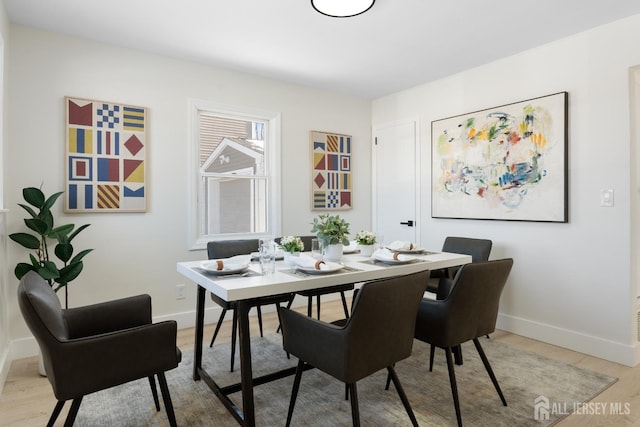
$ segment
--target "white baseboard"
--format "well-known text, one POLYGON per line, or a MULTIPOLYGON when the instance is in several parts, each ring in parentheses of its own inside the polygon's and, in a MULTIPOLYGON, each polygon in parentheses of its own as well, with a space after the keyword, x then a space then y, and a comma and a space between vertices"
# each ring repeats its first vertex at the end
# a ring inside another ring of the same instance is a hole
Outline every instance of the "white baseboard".
POLYGON ((9 350, 7 349, 0 357, 0 395, 2 394, 3 388, 8 375, 11 363, 9 356, 9 350))
POLYGON ((637 345, 632 345, 616 342, 598 337, 521 318, 499 313, 496 328, 502 330, 586 354, 628 366, 634 366, 640 362, 640 350, 637 345))

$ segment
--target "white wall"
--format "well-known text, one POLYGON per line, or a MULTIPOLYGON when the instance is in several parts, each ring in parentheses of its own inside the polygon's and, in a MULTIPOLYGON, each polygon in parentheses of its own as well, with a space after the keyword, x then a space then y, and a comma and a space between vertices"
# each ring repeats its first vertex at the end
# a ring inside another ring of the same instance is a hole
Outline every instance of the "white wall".
MULTIPOLYGON (((76 306, 141 293, 151 293, 155 318, 177 318, 183 325, 194 322, 195 285, 187 283, 187 300, 174 300, 174 286, 187 280, 176 273, 176 262, 206 258, 205 251, 187 251, 188 215, 188 99, 194 98, 282 113, 282 232, 286 234, 308 234, 316 212, 310 210, 310 167, 309 130, 320 130, 353 134, 354 210, 340 212, 357 229, 370 227, 370 101, 328 93, 197 64, 167 58, 17 26, 11 26, 9 107, 7 157, 7 173, 11 184, 6 190, 6 206, 14 206, 21 201, 21 188, 43 184, 47 194, 63 189, 63 99, 64 95, 145 106, 149 108, 149 173, 150 207, 145 214, 88 214, 64 215, 58 205, 60 221, 92 224, 76 240, 78 248, 95 248, 85 259, 85 270, 80 279, 70 285, 70 306, 76 306)), ((35 349, 19 312, 13 291, 8 303, 10 328, 15 357, 29 354, 35 349)), ((9 265, 26 258, 26 252, 14 244, 9 244, 9 265)), ((23 216, 19 209, 12 209, 7 223, 10 231, 20 228, 23 216)), ((11 287, 18 282, 12 277, 11 287)))
POLYGON ((5 143, 6 139, 5 134, 6 95, 5 87, 7 63, 9 24, 3 3, 0 3, 0 117, 0 391, 1 393, 10 365, 10 343, 8 319, 9 304, 8 297, 11 287, 8 278, 6 239, 6 213, 4 199, 4 190, 8 181, 5 176, 6 167, 4 159, 5 143))
MULTIPOLYGON (((373 125, 419 115, 421 125, 420 136, 422 147, 422 244, 428 247, 439 247, 447 235, 474 236, 492 239, 494 243, 492 258, 514 257, 514 268, 502 298, 499 328, 630 365, 634 363, 635 333, 635 300, 637 285, 630 280, 630 170, 629 67, 640 63, 640 19, 639 15, 500 60, 483 66, 373 101, 372 119, 373 125), (430 187, 431 121, 456 115, 554 93, 569 91, 569 224, 431 219, 430 187), (615 206, 610 208, 599 207, 599 191, 605 188, 615 189, 615 206)), ((499 42, 486 49, 499 49, 499 42)))

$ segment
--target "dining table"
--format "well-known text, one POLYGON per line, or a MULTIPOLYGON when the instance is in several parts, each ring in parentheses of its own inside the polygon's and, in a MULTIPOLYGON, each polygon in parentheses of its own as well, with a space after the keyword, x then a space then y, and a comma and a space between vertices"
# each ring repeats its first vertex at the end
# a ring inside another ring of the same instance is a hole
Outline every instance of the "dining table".
POLYGON ((251 262, 246 269, 235 274, 218 274, 203 268, 211 260, 177 262, 177 271, 197 285, 193 379, 204 381, 240 425, 247 426, 255 426, 254 387, 293 374, 295 367, 254 378, 252 369, 249 318, 249 310, 267 299, 306 290, 318 289, 349 283, 358 284, 369 281, 410 274, 426 270, 447 269, 472 262, 470 255, 424 250, 415 252, 403 258, 402 262, 384 262, 355 253, 344 255, 340 261, 341 269, 326 271, 312 271, 301 269, 281 261, 277 261, 275 272, 263 275, 258 262, 251 262), (207 290, 226 301, 234 301, 236 305, 239 335, 240 379, 239 383, 221 387, 202 365, 203 338, 206 294, 207 290), (241 391, 242 407, 238 406, 228 395, 241 391))

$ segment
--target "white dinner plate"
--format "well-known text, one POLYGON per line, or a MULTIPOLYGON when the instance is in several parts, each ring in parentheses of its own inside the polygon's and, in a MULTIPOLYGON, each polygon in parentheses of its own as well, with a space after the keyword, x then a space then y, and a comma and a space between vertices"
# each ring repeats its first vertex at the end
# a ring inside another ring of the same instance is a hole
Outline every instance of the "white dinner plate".
POLYGON ((386 249, 391 250, 389 251, 396 252, 402 254, 419 254, 425 252, 426 249, 422 248, 404 249, 393 249, 389 247, 386 247, 386 249))
POLYGON ((225 275, 236 274, 244 272, 248 269, 248 264, 242 265, 238 265, 237 267, 221 270, 217 270, 217 264, 214 262, 205 262, 201 264, 200 268, 204 270, 208 273, 216 275, 225 275))
POLYGON ((388 264, 404 264, 413 262, 417 258, 410 256, 404 255, 402 260, 397 260, 385 258, 380 258, 375 256, 375 254, 374 253, 373 259, 376 261, 382 262, 388 264))
POLYGON ((344 268, 344 266, 340 264, 336 263, 325 263, 325 269, 319 270, 315 269, 315 267, 305 267, 297 266, 296 268, 301 271, 306 273, 313 274, 327 274, 335 272, 340 270, 344 268))

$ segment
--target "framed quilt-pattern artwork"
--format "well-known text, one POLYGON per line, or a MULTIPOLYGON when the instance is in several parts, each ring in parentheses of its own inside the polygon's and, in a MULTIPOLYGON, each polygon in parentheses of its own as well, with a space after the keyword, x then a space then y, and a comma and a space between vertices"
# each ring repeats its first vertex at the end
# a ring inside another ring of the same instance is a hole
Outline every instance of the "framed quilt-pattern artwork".
POLYGON ((352 136, 346 135, 316 131, 311 131, 310 136, 312 159, 312 210, 347 210, 352 208, 352 136))
POLYGON ((65 97, 65 199, 64 210, 68 213, 97 212, 143 212, 147 211, 148 195, 147 167, 148 143, 146 134, 147 124, 147 108, 125 104, 69 97, 65 97))

